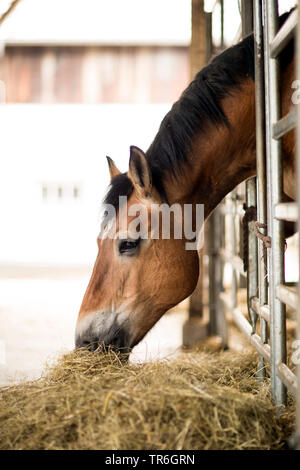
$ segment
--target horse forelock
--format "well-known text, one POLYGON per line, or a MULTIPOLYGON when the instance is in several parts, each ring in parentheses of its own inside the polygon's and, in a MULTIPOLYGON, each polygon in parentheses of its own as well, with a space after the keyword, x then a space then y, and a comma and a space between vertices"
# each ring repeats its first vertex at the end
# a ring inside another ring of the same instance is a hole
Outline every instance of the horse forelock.
POLYGON ((133 183, 127 175, 127 173, 123 173, 114 177, 112 180, 107 193, 104 199, 104 204, 112 205, 118 212, 119 206, 119 197, 122 196, 130 197, 134 189, 133 183))

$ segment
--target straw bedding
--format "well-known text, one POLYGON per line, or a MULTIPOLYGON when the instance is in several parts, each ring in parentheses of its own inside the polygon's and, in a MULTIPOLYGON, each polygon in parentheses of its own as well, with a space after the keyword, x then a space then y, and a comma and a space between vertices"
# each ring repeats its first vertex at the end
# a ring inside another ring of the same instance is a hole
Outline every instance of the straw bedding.
POLYGON ((135 365, 123 363, 115 353, 102 354, 79 350, 62 356, 54 366, 49 367, 40 380, 0 390, 0 449, 7 449, 216 449, 281 449, 293 431, 294 409, 292 401, 284 413, 278 413, 269 396, 269 383, 259 384, 255 378, 257 355, 251 351, 244 354, 229 351, 213 353, 203 352, 193 352, 180 355, 175 360, 135 365))

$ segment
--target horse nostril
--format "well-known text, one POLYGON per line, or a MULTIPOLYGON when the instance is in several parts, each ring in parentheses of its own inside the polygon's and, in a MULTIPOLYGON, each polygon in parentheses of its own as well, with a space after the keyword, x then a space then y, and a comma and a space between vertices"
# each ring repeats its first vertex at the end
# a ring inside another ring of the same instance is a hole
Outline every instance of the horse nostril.
POLYGON ((131 349, 129 346, 129 342, 126 334, 124 331, 120 330, 117 335, 116 335, 110 340, 109 345, 113 350, 125 355, 130 353, 131 349))
POLYGON ((114 337, 111 341, 110 344, 114 349, 120 349, 124 346, 123 343, 122 338, 119 336, 114 337))
POLYGON ((80 342, 77 347, 81 348, 85 348, 91 351, 95 351, 99 346, 98 340, 96 339, 94 340, 84 340, 80 341, 80 342))
POLYGON ((100 352, 106 353, 110 351, 118 352, 122 354, 127 355, 131 352, 129 335, 126 330, 119 328, 115 328, 115 331, 110 331, 105 334, 101 334, 100 336, 92 336, 89 334, 82 335, 77 335, 76 342, 76 348, 84 348, 90 351, 95 352, 96 350, 100 352))

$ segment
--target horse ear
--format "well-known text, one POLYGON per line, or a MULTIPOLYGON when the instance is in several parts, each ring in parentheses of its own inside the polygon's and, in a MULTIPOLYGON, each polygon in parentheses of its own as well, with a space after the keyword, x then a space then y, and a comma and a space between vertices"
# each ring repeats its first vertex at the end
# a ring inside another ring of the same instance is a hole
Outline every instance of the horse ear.
POLYGON ((145 154, 142 150, 134 146, 130 146, 130 152, 129 171, 128 175, 131 179, 136 189, 146 197, 150 195, 152 190, 151 173, 145 154))
POLYGON ((111 180, 116 176, 121 173, 119 169, 116 166, 114 162, 111 158, 107 156, 107 160, 109 168, 110 176, 111 180))

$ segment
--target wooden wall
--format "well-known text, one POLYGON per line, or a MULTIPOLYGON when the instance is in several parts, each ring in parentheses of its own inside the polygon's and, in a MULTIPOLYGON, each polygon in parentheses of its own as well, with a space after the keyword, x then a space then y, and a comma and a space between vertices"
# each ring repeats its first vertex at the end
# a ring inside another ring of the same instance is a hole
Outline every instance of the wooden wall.
POLYGON ((56 47, 24 46, 7 46, 0 65, 0 79, 6 83, 6 99, 8 103, 63 103, 149 103, 172 102, 176 100, 189 82, 190 71, 188 47, 88 47, 63 46, 56 47))

